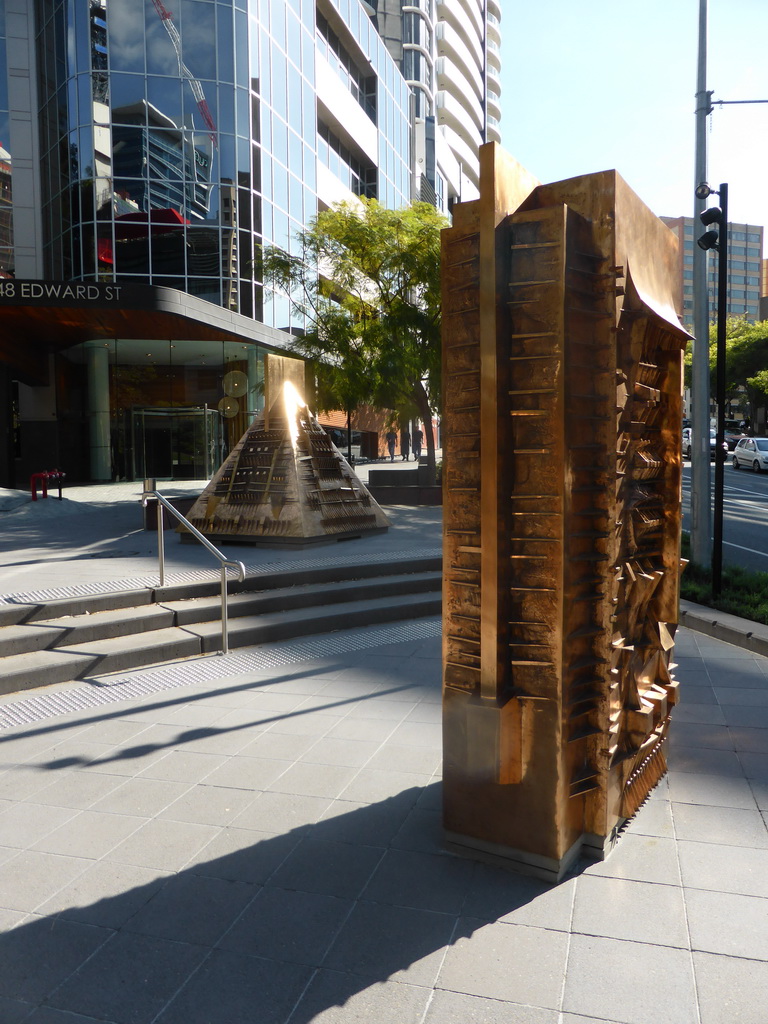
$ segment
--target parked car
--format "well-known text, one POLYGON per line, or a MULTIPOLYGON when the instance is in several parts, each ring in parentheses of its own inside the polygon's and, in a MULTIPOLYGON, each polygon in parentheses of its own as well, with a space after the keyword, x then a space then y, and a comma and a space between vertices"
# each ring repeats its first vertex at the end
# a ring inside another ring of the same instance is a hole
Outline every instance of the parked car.
POLYGON ((738 441, 748 436, 741 430, 737 428, 730 428, 726 427, 724 433, 724 439, 729 451, 733 451, 737 445, 738 441))
POLYGON ((768 438, 755 438, 745 437, 738 441, 732 454, 732 464, 735 469, 743 468, 750 468, 755 472, 760 472, 768 469, 768 438))
MULTIPOLYGON (((687 427, 682 429, 682 453, 685 458, 691 459, 693 433, 691 427, 687 427)), ((717 443, 716 438, 716 430, 710 429, 710 458, 714 460, 717 443)), ((723 443, 723 450, 726 454, 729 450, 726 440, 723 443)))
POLYGON ((743 420, 730 418, 726 418, 724 424, 724 438, 731 452, 735 449, 736 445, 740 439, 748 436, 743 427, 743 420))

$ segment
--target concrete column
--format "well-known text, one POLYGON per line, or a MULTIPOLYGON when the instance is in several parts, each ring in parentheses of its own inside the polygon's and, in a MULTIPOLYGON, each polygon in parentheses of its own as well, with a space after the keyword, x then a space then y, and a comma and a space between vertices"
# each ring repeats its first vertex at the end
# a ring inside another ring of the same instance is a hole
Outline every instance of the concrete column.
POLYGON ((92 481, 108 481, 112 479, 110 432, 109 367, 109 350, 103 341, 86 342, 88 382, 88 406, 90 449, 90 473, 92 481))

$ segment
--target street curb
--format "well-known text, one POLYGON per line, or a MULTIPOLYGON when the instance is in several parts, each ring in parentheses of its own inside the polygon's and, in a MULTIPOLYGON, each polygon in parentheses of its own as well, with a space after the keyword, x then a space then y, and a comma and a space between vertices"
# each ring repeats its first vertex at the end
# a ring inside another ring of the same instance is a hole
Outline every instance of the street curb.
POLYGON ((680 625, 763 656, 768 656, 768 626, 688 601, 680 600, 680 625))

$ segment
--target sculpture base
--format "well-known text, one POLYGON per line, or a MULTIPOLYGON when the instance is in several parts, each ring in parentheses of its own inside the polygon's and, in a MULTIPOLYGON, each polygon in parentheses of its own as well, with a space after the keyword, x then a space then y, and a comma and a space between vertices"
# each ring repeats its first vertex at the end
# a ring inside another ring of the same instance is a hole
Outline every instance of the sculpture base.
POLYGON ((539 878, 553 884, 561 883, 581 857, 594 861, 603 861, 616 844, 622 823, 614 829, 609 837, 603 837, 592 834, 584 834, 559 860, 452 832, 444 830, 444 846, 450 852, 509 870, 539 878))

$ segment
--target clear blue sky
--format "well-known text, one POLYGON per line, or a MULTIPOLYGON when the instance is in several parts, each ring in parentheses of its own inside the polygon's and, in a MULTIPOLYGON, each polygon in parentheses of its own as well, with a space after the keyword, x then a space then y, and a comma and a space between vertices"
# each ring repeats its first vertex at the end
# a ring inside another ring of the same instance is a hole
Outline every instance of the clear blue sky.
MULTIPOLYGON (((657 215, 680 216, 693 214, 695 103, 699 0, 502 0, 502 145, 541 181, 552 181, 614 167, 657 215)), ((708 122, 708 180, 715 189, 722 180, 729 184, 729 220, 760 224, 768 231, 768 103, 753 105, 716 107, 708 122)), ((709 0, 708 66, 707 85, 716 100, 768 99, 768 0, 709 0)))

